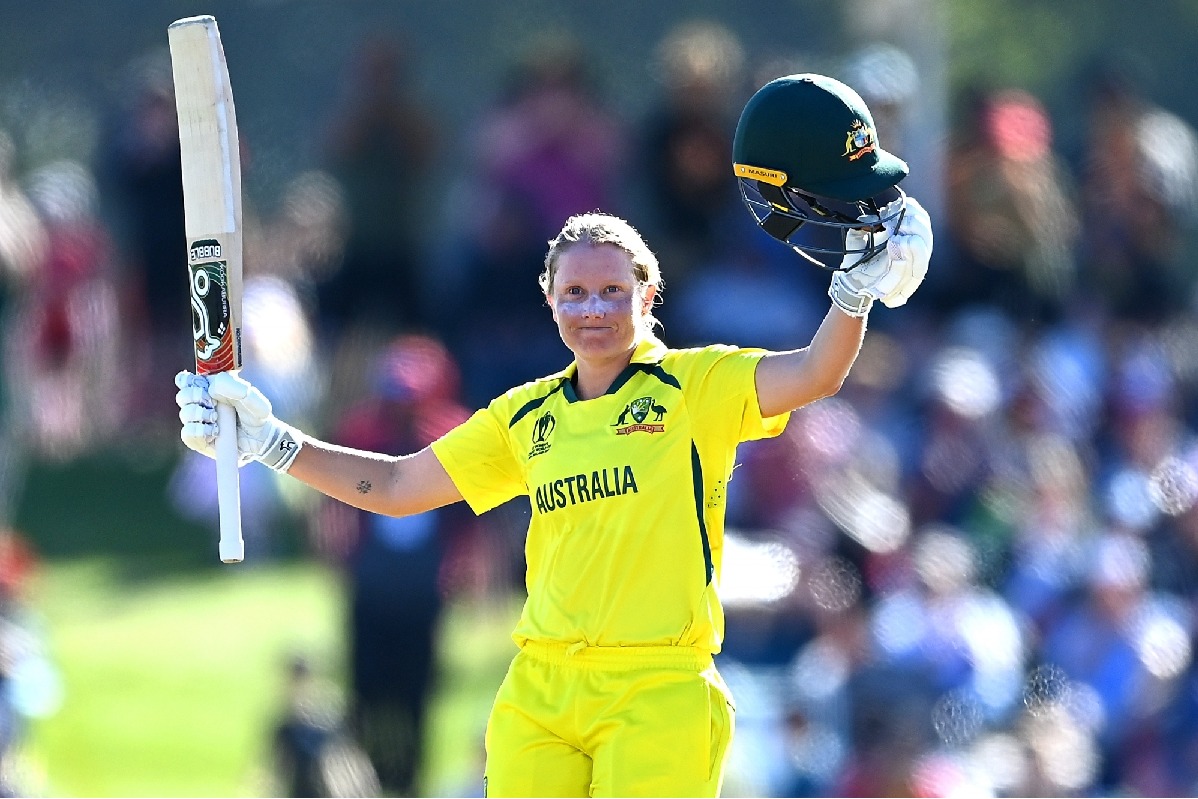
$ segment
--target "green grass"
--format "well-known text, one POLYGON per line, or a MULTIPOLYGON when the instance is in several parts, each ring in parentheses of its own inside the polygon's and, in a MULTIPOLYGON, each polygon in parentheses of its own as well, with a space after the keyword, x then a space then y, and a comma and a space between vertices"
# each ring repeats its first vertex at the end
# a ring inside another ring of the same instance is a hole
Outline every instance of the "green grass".
MULTIPOLYGON (((270 562, 256 555, 237 567, 218 564, 214 529, 181 517, 168 500, 168 486, 181 448, 172 432, 168 440, 151 436, 65 463, 31 460, 12 523, 31 543, 43 561, 28 600, 45 630, 50 654, 63 682, 63 703, 56 713, 31 724, 16 762, 24 795, 109 797, 269 796, 278 793, 268 779, 268 737, 283 699, 285 659, 301 649, 340 690, 343 658, 342 589, 334 572, 305 558, 301 519, 282 520, 270 562)), ((434 795, 477 793, 481 787, 482 734, 491 702, 515 647, 509 637, 519 606, 505 601, 492 604, 460 603, 451 607, 444 620, 437 688, 429 720, 425 792, 434 795)))
MULTIPOLYGON (((51 796, 270 796, 266 756, 269 731, 282 700, 284 660, 297 649, 315 656, 317 665, 335 681, 341 670, 341 590, 331 572, 314 564, 220 567, 194 574, 129 580, 129 569, 102 558, 47 565, 36 584, 33 600, 45 626, 51 653, 64 683, 64 705, 53 715, 34 723, 22 753, 28 791, 51 796)), ((513 648, 507 636, 515 610, 508 604, 501 607, 456 606, 445 620, 439 688, 432 711, 427 785, 433 794, 471 791, 481 767, 481 738, 487 710, 513 648)))

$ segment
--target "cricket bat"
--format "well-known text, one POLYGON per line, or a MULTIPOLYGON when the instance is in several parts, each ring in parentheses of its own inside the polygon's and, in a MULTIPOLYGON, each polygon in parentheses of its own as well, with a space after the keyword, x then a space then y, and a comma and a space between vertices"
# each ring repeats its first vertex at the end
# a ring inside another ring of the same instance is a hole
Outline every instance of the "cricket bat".
MULTIPOLYGON (((180 19, 167 26, 179 127, 185 220, 196 372, 203 375, 235 370, 242 367, 241 316, 242 290, 242 199, 238 131, 225 55, 215 17, 205 15, 180 19)), ((225 564, 243 561, 235 410, 218 402, 218 435, 215 443, 219 514, 219 557, 225 564)))

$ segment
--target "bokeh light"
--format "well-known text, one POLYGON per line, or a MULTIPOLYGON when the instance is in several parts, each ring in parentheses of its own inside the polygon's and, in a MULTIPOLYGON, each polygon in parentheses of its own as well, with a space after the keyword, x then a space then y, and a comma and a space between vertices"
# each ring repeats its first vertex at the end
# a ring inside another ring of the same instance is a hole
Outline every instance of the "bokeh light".
POLYGON ((1024 785, 1029 775, 1029 766, 1026 748, 1017 736, 1007 733, 988 733, 979 737, 970 750, 970 757, 980 771, 986 774, 999 795, 1019 795, 1019 788, 1024 785))
POLYGON ((1062 702, 1069 690, 1070 682, 1064 671, 1052 664, 1043 664, 1034 668, 1028 675, 1025 681, 1023 691, 1023 704, 1033 716, 1048 713, 1062 702))
POLYGON ((724 562, 720 590, 721 599, 727 606, 750 605, 766 605, 780 601, 790 595, 798 585, 800 574, 800 563, 794 551, 779 541, 755 541, 733 531, 725 531, 724 562))
POLYGON ((1063 791, 1074 792, 1091 782, 1101 762, 1096 740, 1081 727, 1064 706, 1054 704, 1044 706, 1042 712, 1027 717, 1024 731, 1039 771, 1056 788, 1063 791))
POLYGON ((983 727, 984 719, 982 710, 975 699, 965 692, 957 691, 942 695, 932 707, 932 723, 942 743, 949 747, 962 747, 974 741, 983 727))
POLYGON ((1180 677, 1190 665, 1193 657, 1191 636, 1189 632, 1192 625, 1192 615, 1187 607, 1178 603, 1155 601, 1148 604, 1137 616, 1130 632, 1137 654, 1147 670, 1154 677, 1161 680, 1169 680, 1180 677))
POLYGON ((910 533, 910 518, 908 510, 898 499, 877 489, 857 473, 852 471, 839 475, 830 475, 820 480, 816 487, 816 497, 820 506, 832 521, 867 549, 881 553, 894 551, 903 545, 910 533))
POLYGON ((816 606, 828 612, 839 612, 849 609, 860 600, 862 592, 862 584, 859 572, 849 561, 839 557, 831 557, 823 560, 808 570, 806 584, 811 597, 816 606))
POLYGON ((1151 501, 1161 512, 1171 516, 1177 516, 1191 509, 1198 498, 1198 472, 1189 462, 1177 457, 1169 457, 1157 465, 1150 476, 1148 490, 1151 501))
POLYGON ((933 385, 947 407, 966 418, 977 419, 992 413, 998 406, 1001 400, 1001 390, 995 370, 980 353, 967 348, 955 347, 946 350, 940 355, 932 371, 933 385))

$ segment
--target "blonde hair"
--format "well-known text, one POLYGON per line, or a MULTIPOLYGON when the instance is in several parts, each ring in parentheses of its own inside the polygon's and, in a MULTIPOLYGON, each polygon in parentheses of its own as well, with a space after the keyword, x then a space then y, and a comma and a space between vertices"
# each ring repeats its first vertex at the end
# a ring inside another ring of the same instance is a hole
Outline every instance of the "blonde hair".
MULTIPOLYGON (((660 303, 664 285, 657 257, 650 249, 639 232, 628 221, 612 215, 598 212, 591 212, 571 216, 555 238, 549 241, 543 269, 538 279, 541 289, 546 296, 551 295, 560 257, 563 252, 577 244, 603 245, 608 244, 618 247, 630 256, 638 288, 652 285, 656 290, 654 304, 660 303)), ((646 315, 647 328, 651 329, 661 324, 650 311, 646 315)))

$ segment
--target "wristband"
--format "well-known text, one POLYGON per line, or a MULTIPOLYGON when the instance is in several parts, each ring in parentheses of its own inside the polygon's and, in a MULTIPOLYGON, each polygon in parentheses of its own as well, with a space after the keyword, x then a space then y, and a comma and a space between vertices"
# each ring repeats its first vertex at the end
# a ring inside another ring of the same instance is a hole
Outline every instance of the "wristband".
POLYGON ((867 316, 874 301, 874 296, 860 293, 848 285, 843 272, 837 272, 833 277, 829 287, 828 294, 834 304, 848 315, 859 318, 867 316))
POLYGON ((283 423, 279 422, 271 441, 258 460, 276 472, 285 473, 289 470, 304 443, 304 434, 297 429, 283 423))

